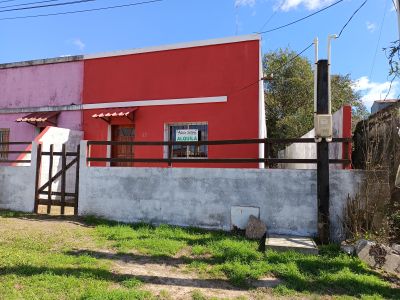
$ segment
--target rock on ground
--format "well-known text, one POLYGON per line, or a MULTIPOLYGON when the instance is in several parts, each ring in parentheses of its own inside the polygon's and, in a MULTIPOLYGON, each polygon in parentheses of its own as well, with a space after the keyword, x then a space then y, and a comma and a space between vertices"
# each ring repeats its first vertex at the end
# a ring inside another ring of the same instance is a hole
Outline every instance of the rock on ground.
POLYGON ((246 227, 245 234, 246 238, 251 239, 261 239, 267 231, 267 227, 265 223, 253 215, 250 215, 248 223, 246 227))
POLYGON ((374 268, 380 268, 389 273, 400 275, 400 254, 392 248, 388 247, 388 246, 365 240, 359 240, 355 246, 356 253, 358 257, 369 265, 374 268))

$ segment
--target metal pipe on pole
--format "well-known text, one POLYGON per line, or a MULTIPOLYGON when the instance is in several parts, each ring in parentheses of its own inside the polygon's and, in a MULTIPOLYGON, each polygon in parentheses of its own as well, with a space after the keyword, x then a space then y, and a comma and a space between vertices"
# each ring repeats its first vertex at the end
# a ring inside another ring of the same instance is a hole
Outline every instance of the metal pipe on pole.
POLYGON ((395 7, 397 12, 398 22, 398 27, 399 41, 400 39, 400 0, 397 0, 396 5, 398 7, 395 7))

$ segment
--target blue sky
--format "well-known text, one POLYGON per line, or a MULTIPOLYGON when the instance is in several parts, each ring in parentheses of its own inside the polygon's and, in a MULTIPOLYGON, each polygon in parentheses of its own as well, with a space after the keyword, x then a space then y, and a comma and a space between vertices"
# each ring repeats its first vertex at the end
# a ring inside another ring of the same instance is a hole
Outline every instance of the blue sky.
MULTIPOLYGON (((66 55, 101 52, 167 44, 182 42, 247 34, 259 31, 269 18, 270 20, 262 29, 267 30, 284 24, 313 12, 334 2, 333 0, 165 0, 157 3, 98 12, 40 18, 0 21, 0 62, 9 62, 66 55)), ((365 103, 369 107, 374 99, 381 99, 385 97, 389 87, 388 66, 383 47, 389 46, 391 41, 398 39, 397 17, 392 0, 369 0, 348 25, 341 37, 332 43, 332 73, 349 74, 356 83, 354 88, 363 94, 365 103)), ((283 47, 289 47, 296 51, 301 51, 317 36, 320 41, 320 58, 326 58, 327 38, 329 34, 338 33, 352 13, 365 0, 345 0, 337 5, 319 14, 297 24, 262 36, 263 53, 283 47)), ((139 0, 96 0, 88 3, 15 12, 0 12, 0 18, 66 11, 138 2, 139 0)), ((0 7, 26 3, 40 0, 0 0, 0 7)), ((397 97, 400 93, 400 84, 396 81, 392 87, 389 98, 397 97)), ((313 48, 303 54, 313 61, 313 48)), ((72 0, 61 0, 58 2, 68 2, 72 0)))

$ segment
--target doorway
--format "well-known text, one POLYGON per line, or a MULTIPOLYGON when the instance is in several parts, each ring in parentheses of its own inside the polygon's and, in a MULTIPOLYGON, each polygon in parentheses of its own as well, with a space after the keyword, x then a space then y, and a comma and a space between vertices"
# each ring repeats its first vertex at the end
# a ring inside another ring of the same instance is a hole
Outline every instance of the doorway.
MULTIPOLYGON (((134 142, 135 134, 135 130, 134 125, 111 125, 111 140, 119 142, 134 142)), ((134 149, 133 145, 111 145, 111 158, 126 159, 134 159, 134 149)), ((111 166, 128 167, 132 167, 134 162, 111 162, 111 166)))

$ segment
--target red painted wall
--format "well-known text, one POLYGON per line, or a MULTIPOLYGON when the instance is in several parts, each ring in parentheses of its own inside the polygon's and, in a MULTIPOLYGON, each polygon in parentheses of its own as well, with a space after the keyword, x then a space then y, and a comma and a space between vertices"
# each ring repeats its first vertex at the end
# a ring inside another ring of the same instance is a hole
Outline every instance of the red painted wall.
MULTIPOLYGON (((146 53, 86 60, 84 70, 83 104, 95 103, 152 100, 221 96, 228 96, 228 101, 224 103, 140 107, 135 113, 136 141, 164 141, 164 124, 179 122, 208 122, 208 140, 258 138, 259 126, 259 86, 256 82, 259 78, 259 40, 234 43, 146 53)), ((258 145, 209 146, 208 154, 209 158, 258 158, 258 145)), ((90 117, 101 110, 85 110, 84 115, 84 124, 85 140, 107 140, 107 122, 90 117)), ((137 146, 134 154, 138 158, 163 158, 163 146, 137 146)), ((234 165, 218 164, 196 164, 197 167, 257 167, 259 164, 238 164, 234 165)), ((105 157, 106 147, 96 146, 92 149, 91 156, 105 157)))
MULTIPOLYGON (((352 108, 350 105, 347 105, 343 106, 343 138, 352 138, 352 108)), ((343 143, 342 146, 342 158, 345 159, 350 159, 351 161, 352 151, 352 143, 343 143)), ((351 164, 349 165, 344 165, 343 163, 343 169, 350 169, 352 168, 351 164)))

